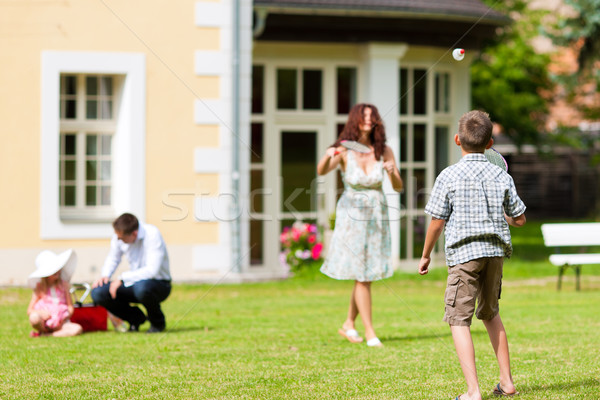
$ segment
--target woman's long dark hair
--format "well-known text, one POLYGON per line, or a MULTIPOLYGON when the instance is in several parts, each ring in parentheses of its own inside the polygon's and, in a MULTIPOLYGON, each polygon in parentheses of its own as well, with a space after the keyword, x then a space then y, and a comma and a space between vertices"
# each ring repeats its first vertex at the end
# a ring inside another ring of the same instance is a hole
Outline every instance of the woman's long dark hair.
POLYGON ((371 115, 372 129, 370 133, 370 139, 373 146, 376 160, 379 160, 382 156, 384 152, 386 144, 386 136, 383 121, 377 109, 374 105, 366 103, 362 103, 354 105, 349 113, 347 121, 341 133, 332 147, 339 147, 342 140, 349 140, 358 141, 361 135, 359 126, 364 123, 364 111, 367 107, 371 109, 371 115))

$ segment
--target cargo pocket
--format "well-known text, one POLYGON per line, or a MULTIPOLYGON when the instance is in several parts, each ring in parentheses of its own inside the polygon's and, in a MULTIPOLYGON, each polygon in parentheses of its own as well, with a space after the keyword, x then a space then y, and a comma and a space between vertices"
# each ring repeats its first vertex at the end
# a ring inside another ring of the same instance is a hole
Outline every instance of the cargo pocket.
POLYGON ((451 307, 455 306, 457 294, 460 282, 460 278, 456 277, 451 280, 449 280, 447 286, 445 294, 445 304, 451 307))

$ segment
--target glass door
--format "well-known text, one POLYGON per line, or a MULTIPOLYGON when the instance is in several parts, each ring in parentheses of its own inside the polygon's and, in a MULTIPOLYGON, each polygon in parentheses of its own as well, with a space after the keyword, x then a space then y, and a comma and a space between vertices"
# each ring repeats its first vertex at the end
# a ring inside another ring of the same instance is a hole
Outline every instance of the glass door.
POLYGON ((296 221, 301 221, 305 223, 315 223, 317 218, 317 197, 316 193, 317 175, 316 171, 317 159, 317 131, 280 130, 280 144, 281 197, 279 202, 280 206, 281 218, 280 231, 286 226, 290 226, 296 221))

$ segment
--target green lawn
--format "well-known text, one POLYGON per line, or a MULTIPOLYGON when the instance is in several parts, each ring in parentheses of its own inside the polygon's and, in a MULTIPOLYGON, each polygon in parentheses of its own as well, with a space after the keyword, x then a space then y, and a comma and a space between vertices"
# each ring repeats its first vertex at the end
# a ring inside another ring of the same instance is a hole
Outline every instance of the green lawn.
MULTIPOLYGON (((373 285, 374 322, 385 347, 377 350, 346 342, 336 333, 345 316, 351 284, 308 274, 283 282, 237 285, 177 285, 164 306, 168 319, 168 331, 162 334, 120 334, 112 331, 86 334, 71 339, 30 338, 25 312, 30 294, 26 289, 0 289, 0 399, 127 399, 131 398, 174 399, 453 399, 465 389, 448 326, 442 322, 445 273, 442 267, 423 277, 403 273, 373 285)), ((543 251, 533 238, 515 237, 515 257, 507 262, 500 310, 510 339, 514 378, 523 399, 596 399, 600 391, 599 328, 600 282, 593 267, 583 269, 582 292, 575 292, 571 272, 560 293, 555 290, 556 270, 545 261, 543 251), (532 247, 529 260, 523 253, 528 241, 532 247)), ((472 329, 476 350, 480 381, 486 399, 497 381, 497 370, 494 356, 483 325, 477 320, 472 329)))

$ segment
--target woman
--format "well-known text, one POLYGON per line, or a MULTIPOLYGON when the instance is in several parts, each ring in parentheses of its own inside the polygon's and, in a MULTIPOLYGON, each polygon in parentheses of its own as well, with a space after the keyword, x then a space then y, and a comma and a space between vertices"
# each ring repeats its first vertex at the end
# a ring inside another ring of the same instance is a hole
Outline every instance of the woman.
POLYGON ((389 259, 391 251, 387 203, 382 188, 384 169, 387 173, 395 191, 402 191, 403 185, 391 148, 387 146, 384 126, 376 107, 370 104, 357 104, 350 111, 347 123, 338 139, 327 151, 316 167, 319 175, 324 175, 341 166, 344 185, 344 191, 338 202, 336 210, 336 222, 327 257, 321 269, 323 273, 335 279, 355 281, 351 297, 347 318, 338 332, 352 343, 359 343, 364 340, 355 329, 355 319, 360 313, 364 328, 368 346, 382 346, 373 329, 371 311, 371 282, 389 277, 394 273, 389 259), (340 146, 342 140, 356 141, 368 147, 371 151, 367 153, 360 153, 340 146))

